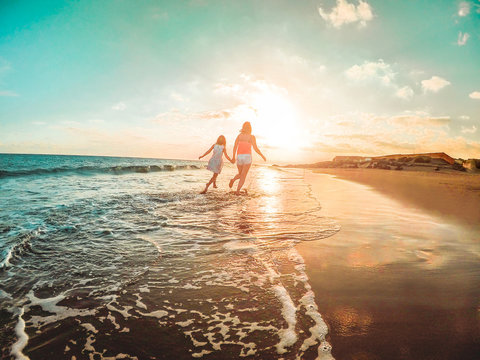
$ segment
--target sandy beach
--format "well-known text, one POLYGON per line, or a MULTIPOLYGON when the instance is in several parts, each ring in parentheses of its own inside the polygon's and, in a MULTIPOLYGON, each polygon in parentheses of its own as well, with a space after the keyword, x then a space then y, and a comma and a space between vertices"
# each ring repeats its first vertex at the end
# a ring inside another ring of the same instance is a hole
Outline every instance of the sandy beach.
POLYGON ((478 317, 480 266, 479 228, 471 223, 479 217, 478 193, 473 188, 478 185, 478 177, 463 175, 388 172, 380 170, 331 169, 325 171, 336 176, 305 171, 304 176, 322 205, 323 214, 332 218, 340 224, 341 230, 330 238, 313 242, 302 242, 296 247, 306 262, 306 271, 315 294, 319 308, 329 328, 329 339, 335 359, 474 359, 480 351, 480 334, 478 317), (363 184, 343 180, 353 180, 363 184))
POLYGON ((330 174, 342 179, 353 181, 367 185, 382 193, 403 203, 412 205, 425 210, 432 214, 445 216, 455 221, 473 225, 480 223, 480 174, 472 174, 455 171, 443 171, 439 172, 429 171, 389 171, 377 169, 319 169, 314 172, 330 174))

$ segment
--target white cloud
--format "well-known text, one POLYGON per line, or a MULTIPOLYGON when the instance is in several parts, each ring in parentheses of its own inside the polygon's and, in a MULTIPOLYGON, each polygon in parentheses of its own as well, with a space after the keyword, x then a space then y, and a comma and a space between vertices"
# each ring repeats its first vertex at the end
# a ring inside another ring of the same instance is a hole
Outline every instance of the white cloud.
POLYGON ((9 62, 2 57, 0 55, 0 75, 1 75, 10 71, 11 70, 11 66, 9 62))
POLYGON ((459 46, 464 46, 467 42, 470 36, 468 33, 465 33, 459 32, 458 36, 457 43, 459 46))
POLYGON ((122 102, 120 102, 118 103, 113 105, 112 108, 114 110, 118 111, 122 111, 126 109, 126 105, 122 102))
MULTIPOLYGON (((363 113, 350 113, 329 118, 329 126, 321 134, 317 135, 316 150, 323 151, 332 155, 344 154, 356 155, 378 155, 392 153, 415 153, 443 151, 454 157, 477 157, 480 150, 480 142, 468 140, 461 136, 452 136, 450 129, 451 118, 447 116, 433 116, 427 112, 409 111, 402 114, 391 116, 363 113)), ((469 127, 470 134, 474 131, 473 127, 469 127)))
POLYGON ((470 5, 468 2, 464 1, 459 4, 458 15, 462 17, 463 17, 467 16, 470 12, 470 5))
POLYGON ((398 126, 401 126, 410 128, 415 126, 434 127, 441 127, 445 126, 449 124, 451 120, 449 116, 444 116, 436 117, 428 115, 413 115, 407 114, 405 115, 394 116, 389 119, 389 123, 394 124, 398 126))
POLYGON ((76 121, 70 120, 64 120, 59 122, 64 125, 70 125, 79 126, 82 124, 76 121))
POLYGON ((470 118, 471 117, 467 115, 463 115, 458 118, 461 120, 469 120, 470 118))
POLYGON ((350 79, 357 81, 363 81, 371 79, 375 79, 379 80, 384 85, 391 85, 391 84, 395 76, 395 74, 388 63, 387 65, 382 59, 379 59, 378 62, 365 62, 361 65, 355 65, 345 71, 346 76, 350 79))
POLYGON ((168 12, 158 11, 159 10, 152 12, 151 18, 155 20, 168 20, 169 18, 168 12))
POLYGON ((450 82, 445 79, 442 78, 437 76, 432 76, 432 78, 427 80, 422 80, 421 82, 424 92, 430 91, 435 92, 437 92, 448 85, 450 85, 450 82))
POLYGON ((398 89, 395 94, 398 97, 405 100, 408 100, 412 98, 414 94, 414 91, 409 86, 405 86, 403 87, 398 89))
POLYGON ((90 123, 97 124, 101 124, 105 122, 103 119, 89 119, 88 122, 90 123))
POLYGON ((10 97, 14 97, 19 96, 18 94, 12 91, 4 90, 5 91, 0 91, 0 96, 10 97))
POLYGON ((170 97, 174 100, 179 102, 183 102, 187 100, 180 94, 175 92, 172 92, 170 95, 170 97))
POLYGON ((359 22, 361 26, 366 26, 367 22, 373 19, 373 15, 371 6, 367 2, 360 0, 358 6, 345 0, 337 0, 336 7, 333 8, 330 13, 325 12, 320 6, 318 9, 319 13, 322 18, 329 23, 335 27, 340 28, 344 24, 359 22))
POLYGON ((286 65, 295 65, 306 66, 309 62, 304 58, 296 54, 288 54, 281 50, 282 49, 277 49, 275 52, 274 56, 280 60, 280 61, 286 65))
POLYGON ((217 83, 216 85, 215 83, 215 88, 214 93, 220 94, 223 95, 233 95, 239 93, 242 87, 238 84, 231 84, 217 83))
POLYGON ((461 128, 461 132, 465 134, 471 134, 476 133, 477 129, 478 128, 474 125, 471 125, 473 126, 469 128, 462 126, 461 128))
POLYGON ((471 93, 470 92, 469 97, 473 99, 480 100, 480 91, 475 91, 471 93))
POLYGON ((183 112, 177 109, 173 109, 167 112, 159 114, 153 119, 151 121, 154 123, 164 123, 165 121, 174 122, 186 122, 200 120, 211 120, 215 121, 220 120, 227 120, 235 114, 239 107, 234 107, 236 108, 230 109, 213 110, 194 112, 183 112))
POLYGON ((404 100, 410 100, 415 94, 413 89, 409 86, 400 86, 395 82, 397 74, 393 69, 391 65, 386 63, 381 58, 376 62, 367 62, 367 61, 360 65, 355 65, 346 70, 345 74, 347 78, 355 82, 376 82, 390 88, 394 96, 404 100))

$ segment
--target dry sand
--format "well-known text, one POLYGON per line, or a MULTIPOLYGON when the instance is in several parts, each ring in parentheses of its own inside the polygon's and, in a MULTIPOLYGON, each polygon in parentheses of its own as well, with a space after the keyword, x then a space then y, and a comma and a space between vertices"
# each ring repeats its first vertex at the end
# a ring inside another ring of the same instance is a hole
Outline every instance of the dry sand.
POLYGON ((319 169, 314 171, 334 175, 342 179, 349 180, 368 185, 381 192, 400 201, 414 205, 436 215, 443 215, 461 222, 475 225, 480 224, 480 174, 472 174, 457 172, 407 171, 400 171, 373 169, 319 169))

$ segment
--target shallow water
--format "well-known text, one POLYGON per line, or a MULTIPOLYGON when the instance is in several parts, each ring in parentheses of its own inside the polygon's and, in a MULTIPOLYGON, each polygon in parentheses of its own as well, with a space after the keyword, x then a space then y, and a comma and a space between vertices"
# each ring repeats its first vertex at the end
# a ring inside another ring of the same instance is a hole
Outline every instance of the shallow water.
POLYGON ((302 176, 268 167, 253 167, 246 184, 248 195, 235 196, 227 192, 226 185, 235 172, 233 167, 227 165, 218 180, 219 188, 204 196, 197 194, 211 175, 200 162, 146 159, 0 155, 0 303, 0 334, 3 358, 114 358, 163 359, 200 357, 224 359, 253 355, 259 358, 312 359, 331 359, 331 345, 326 341, 328 329, 316 304, 302 258, 295 248, 297 242, 326 239, 340 230, 338 222, 324 216, 320 205, 302 176))

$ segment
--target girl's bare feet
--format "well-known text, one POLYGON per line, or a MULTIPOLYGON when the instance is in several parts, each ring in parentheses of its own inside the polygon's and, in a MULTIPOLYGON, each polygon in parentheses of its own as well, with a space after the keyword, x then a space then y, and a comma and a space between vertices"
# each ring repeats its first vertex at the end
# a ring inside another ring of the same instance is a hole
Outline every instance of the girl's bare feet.
POLYGON ((213 188, 218 188, 215 182, 213 185, 213 188))
POLYGON ((208 189, 204 189, 201 193, 200 191, 200 194, 206 194, 207 190, 208 189))

